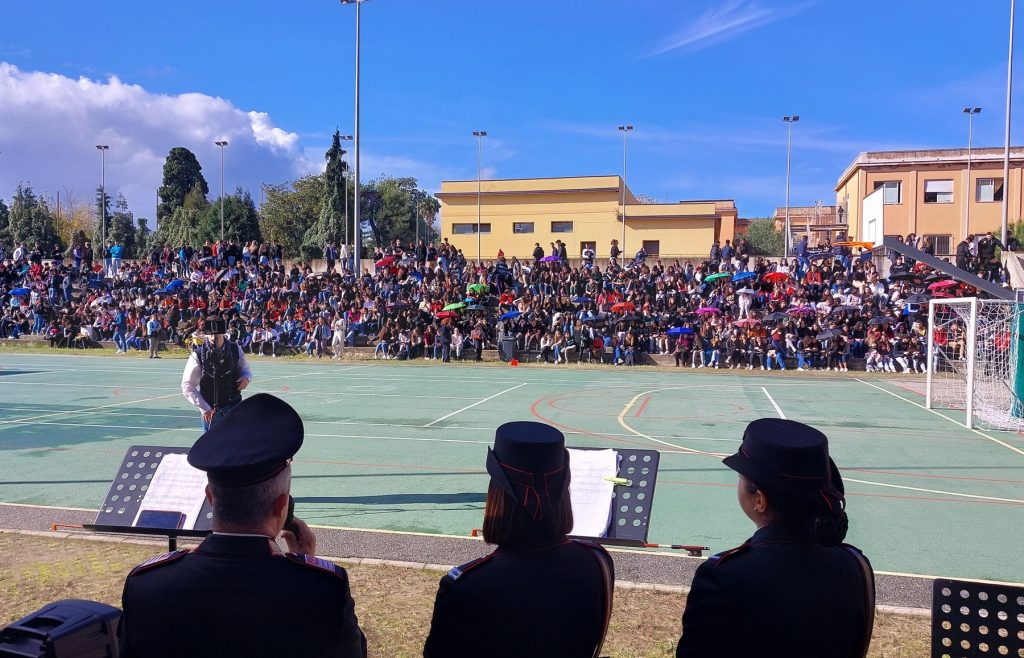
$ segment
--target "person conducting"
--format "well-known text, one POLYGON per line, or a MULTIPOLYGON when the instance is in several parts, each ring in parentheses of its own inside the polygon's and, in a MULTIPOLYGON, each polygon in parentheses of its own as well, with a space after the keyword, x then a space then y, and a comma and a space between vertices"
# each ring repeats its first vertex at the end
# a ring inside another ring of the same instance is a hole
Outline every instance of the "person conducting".
POLYGON ((738 505, 757 528, 753 536, 738 547, 711 557, 697 568, 682 618, 682 636, 677 645, 676 657, 815 656, 819 658, 862 658, 867 652, 872 632, 875 602, 874 574, 868 561, 857 548, 843 543, 848 527, 843 480, 829 454, 827 437, 815 428, 793 421, 766 417, 748 424, 738 453, 723 459, 725 465, 738 472, 738 505))
POLYGON ((609 555, 600 545, 566 538, 574 525, 569 493, 569 460, 562 433, 550 426, 533 422, 511 422, 496 429, 494 448, 488 450, 486 466, 491 478, 484 511, 483 534, 485 541, 498 547, 490 555, 455 568, 441 579, 435 601, 430 631, 424 647, 424 658, 478 657, 589 658, 599 655, 608 626, 613 600, 614 565, 609 555))
POLYGON ((213 532, 194 550, 179 550, 156 557, 136 567, 125 580, 122 599, 123 616, 119 631, 121 658, 204 657, 244 656, 248 658, 306 656, 342 658, 366 656, 366 640, 359 627, 345 569, 315 556, 316 538, 309 526, 291 514, 291 459, 303 442, 303 422, 291 406, 270 394, 257 394, 238 405, 227 418, 202 435, 187 454, 189 464, 207 473, 206 497, 213 509, 213 532), (282 536, 289 550, 282 553, 276 540, 282 536))
POLYGON ((244 353, 238 345, 226 338, 227 322, 219 316, 213 315, 205 319, 203 328, 206 338, 189 356, 182 377, 181 386, 184 397, 201 411, 203 430, 208 430, 242 400, 241 393, 252 381, 252 372, 244 353))

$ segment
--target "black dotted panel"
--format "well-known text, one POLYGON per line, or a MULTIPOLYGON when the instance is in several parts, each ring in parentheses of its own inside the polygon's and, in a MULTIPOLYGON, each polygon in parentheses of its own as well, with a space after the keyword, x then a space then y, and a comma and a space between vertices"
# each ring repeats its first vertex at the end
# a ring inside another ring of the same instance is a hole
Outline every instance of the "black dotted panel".
POLYGON ((613 490, 611 522, 606 537, 589 538, 602 543, 637 546, 646 546, 655 486, 661 453, 655 450, 642 450, 616 449, 620 459, 619 464, 618 477, 629 481, 629 485, 616 485, 613 490))
MULTIPOLYGON (((188 452, 188 447, 131 446, 127 452, 96 517, 95 526, 124 526, 131 527, 150 483, 163 456, 167 454, 184 454, 188 452)), ((212 527, 212 509, 205 501, 195 526, 195 531, 210 531, 212 527)))
POLYGON ((932 658, 972 658, 982 656, 1024 658, 1024 587, 988 584, 944 579, 936 579, 933 586, 932 621, 932 658))

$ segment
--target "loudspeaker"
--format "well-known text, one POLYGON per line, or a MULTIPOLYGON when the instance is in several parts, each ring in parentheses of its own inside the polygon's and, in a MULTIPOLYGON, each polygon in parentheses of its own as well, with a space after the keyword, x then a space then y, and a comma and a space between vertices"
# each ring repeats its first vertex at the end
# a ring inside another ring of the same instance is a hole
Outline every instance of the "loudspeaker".
POLYGON ((0 658, 118 658, 119 652, 117 632, 122 613, 120 609, 98 602, 72 599, 51 603, 28 616, 11 624, 0 631, 0 658))

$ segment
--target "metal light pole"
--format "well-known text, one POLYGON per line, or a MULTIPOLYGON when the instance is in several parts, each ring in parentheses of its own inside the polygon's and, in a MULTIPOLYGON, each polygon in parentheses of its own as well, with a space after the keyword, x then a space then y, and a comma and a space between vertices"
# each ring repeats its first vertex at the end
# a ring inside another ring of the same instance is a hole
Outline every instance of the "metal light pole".
POLYGON ((476 228, 477 240, 477 263, 481 263, 481 188, 482 166, 482 148, 483 138, 487 136, 487 131, 473 131, 473 135, 477 138, 478 146, 478 162, 477 209, 477 224, 476 228))
POLYGON ((105 208, 106 204, 105 185, 105 154, 109 147, 108 145, 96 145, 96 147, 101 153, 101 198, 100 202, 101 214, 101 238, 100 251, 101 257, 106 244, 105 231, 105 208))
POLYGON ((625 266, 626 252, 626 198, 627 154, 627 146, 628 134, 634 130, 634 126, 630 124, 618 126, 618 130, 623 133, 623 167, 621 197, 621 212, 622 232, 620 249, 621 251, 620 258, 622 266, 625 266))
POLYGON ((783 121, 788 125, 787 150, 786 187, 784 235, 785 254, 787 257, 791 255, 792 241, 790 222, 790 189, 791 167, 792 129, 794 123, 800 120, 799 114, 791 116, 784 116, 783 121))
MULTIPOLYGON (((349 214, 348 210, 349 206, 348 200, 347 185, 348 177, 343 168, 344 203, 345 211, 345 230, 344 235, 346 250, 349 240, 349 214)), ((340 136, 340 140, 345 142, 350 141, 353 139, 351 135, 340 136)), ((345 149, 343 148, 341 154, 344 162, 345 149)))
POLYGON ((1007 71, 1007 81, 1005 125, 1004 162, 1004 185, 1001 218, 1001 241, 1004 246, 1007 241, 1008 223, 1009 175, 1011 128, 1012 72, 1013 65, 1015 0, 1010 0, 1009 36, 1009 49, 1007 71))
POLYGON ((353 269, 356 276, 360 275, 360 245, 361 241, 360 226, 360 74, 360 47, 361 5, 368 0, 341 0, 341 4, 356 4, 355 57, 355 99, 354 122, 354 171, 353 232, 353 269))
MULTIPOLYGON (((972 196, 971 187, 972 145, 973 139, 973 121, 974 115, 980 113, 982 108, 978 107, 965 107, 962 112, 968 117, 969 123, 967 158, 967 168, 966 181, 964 193, 964 215, 962 227, 962 239, 966 239, 966 237, 969 233, 969 224, 971 197, 972 196)), ((1005 190, 1005 180, 1004 182, 1004 192, 1005 190)))
POLYGON ((220 147, 221 155, 221 198, 220 209, 221 231, 220 237, 222 244, 225 238, 224 215, 224 196, 225 192, 224 187, 224 148, 228 145, 228 141, 224 140, 217 140, 214 144, 220 147))

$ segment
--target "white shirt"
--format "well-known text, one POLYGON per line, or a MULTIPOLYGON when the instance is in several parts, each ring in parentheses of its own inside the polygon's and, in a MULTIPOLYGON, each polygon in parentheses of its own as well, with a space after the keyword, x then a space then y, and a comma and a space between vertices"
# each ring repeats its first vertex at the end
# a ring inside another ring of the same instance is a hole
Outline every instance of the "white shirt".
MULTIPOLYGON (((188 358, 181 381, 181 387, 184 397, 193 405, 199 408, 204 414, 212 408, 202 396, 200 392, 199 385, 202 375, 202 370, 195 351, 188 358)), ((244 353, 238 346, 234 345, 235 349, 238 350, 238 365, 241 377, 247 379, 250 383, 252 380, 252 372, 244 353)))

